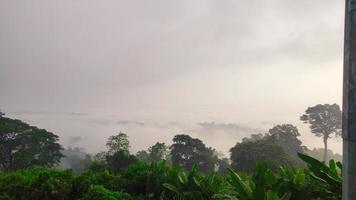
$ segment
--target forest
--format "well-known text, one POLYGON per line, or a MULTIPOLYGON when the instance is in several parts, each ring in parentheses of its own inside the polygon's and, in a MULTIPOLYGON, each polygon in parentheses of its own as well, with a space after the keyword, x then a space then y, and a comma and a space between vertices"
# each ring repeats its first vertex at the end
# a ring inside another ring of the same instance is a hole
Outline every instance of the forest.
POLYGON ((322 139, 324 144, 324 149, 308 149, 299 138, 300 134, 296 126, 289 124, 282 124, 274 126, 265 133, 254 134, 239 141, 231 148, 229 157, 219 154, 217 150, 208 146, 198 138, 194 138, 187 134, 178 134, 173 137, 171 145, 167 145, 163 142, 158 142, 147 149, 132 153, 130 149, 130 142, 128 134, 120 132, 109 137, 106 143, 106 150, 92 155, 87 154, 84 149, 73 147, 63 148, 59 141, 59 137, 51 132, 28 124, 20 120, 7 117, 4 113, 0 113, 0 200, 119 200, 124 199, 141 200, 152 199, 163 200, 167 199, 182 200, 234 199, 245 200, 332 200, 341 199, 342 183, 342 169, 341 156, 327 149, 327 143, 330 138, 340 136, 341 132, 341 110, 337 104, 319 104, 306 109, 304 114, 300 116, 300 120, 309 125, 311 132, 322 139))

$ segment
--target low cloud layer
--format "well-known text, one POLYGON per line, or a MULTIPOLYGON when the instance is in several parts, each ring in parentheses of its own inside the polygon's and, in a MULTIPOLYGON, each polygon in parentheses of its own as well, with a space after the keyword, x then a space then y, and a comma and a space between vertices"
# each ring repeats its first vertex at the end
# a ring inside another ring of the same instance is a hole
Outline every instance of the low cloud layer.
POLYGON ((202 123, 198 123, 200 127, 204 130, 213 131, 217 131, 217 132, 221 131, 238 134, 245 133, 252 133, 263 132, 264 130, 251 127, 245 125, 241 125, 232 123, 222 123, 208 122, 204 122, 202 123))
POLYGON ((116 124, 124 126, 132 126, 130 125, 134 126, 145 127, 145 123, 136 121, 127 121, 123 120, 125 121, 120 121, 116 122, 116 124))

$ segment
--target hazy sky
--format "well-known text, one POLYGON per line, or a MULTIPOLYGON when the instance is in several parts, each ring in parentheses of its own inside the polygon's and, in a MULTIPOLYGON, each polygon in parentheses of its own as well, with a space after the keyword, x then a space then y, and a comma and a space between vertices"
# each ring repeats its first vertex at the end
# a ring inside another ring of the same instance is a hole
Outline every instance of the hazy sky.
MULTIPOLYGON (((107 137, 121 130, 127 132, 131 140, 132 151, 142 150, 157 141, 169 143, 175 134, 186 133, 200 138, 207 144, 225 152, 243 137, 253 133, 263 132, 280 123, 294 123, 300 130, 304 144, 313 147, 322 146, 322 140, 313 136, 306 125, 301 124, 299 117, 307 107, 320 103, 341 103, 342 73, 343 23, 344 1, 338 0, 166 0, 143 1, 100 0, 0 0, 0 107, 8 116, 18 118, 59 134, 64 145, 82 146, 92 153, 104 148, 107 137)), ((341 152, 341 143, 339 139, 330 142, 330 147, 341 152)))

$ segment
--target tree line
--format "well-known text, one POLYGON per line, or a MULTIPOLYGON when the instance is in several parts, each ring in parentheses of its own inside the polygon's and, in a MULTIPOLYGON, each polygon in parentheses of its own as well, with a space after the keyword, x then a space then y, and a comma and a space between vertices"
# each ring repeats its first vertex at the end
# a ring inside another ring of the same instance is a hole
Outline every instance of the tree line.
MULTIPOLYGON (((299 166, 304 165, 296 154, 301 153, 320 155, 320 149, 310 150, 304 146, 299 138, 300 134, 297 128, 291 124, 282 124, 274 126, 265 133, 255 134, 243 139, 230 149, 230 158, 220 157, 216 150, 205 145, 200 139, 184 134, 175 135, 172 140, 172 145, 169 146, 162 142, 158 142, 147 149, 139 151, 135 154, 130 153, 130 142, 127 134, 121 132, 108 138, 106 145, 106 151, 100 152, 93 156, 86 154, 82 149, 69 147, 65 149, 60 145, 58 136, 46 130, 35 127, 16 119, 6 118, 2 112, 0 116, 0 170, 6 172, 37 167, 55 167, 59 165, 72 168, 75 172, 80 173, 87 169, 95 170, 108 169, 114 172, 119 172, 131 164, 139 162, 150 163, 165 159, 169 165, 178 165, 184 170, 190 170, 194 165, 201 173, 208 173, 214 170, 225 175, 227 167, 244 172, 251 172, 259 161, 265 163, 274 171, 282 165, 299 166)), ((326 163, 328 154, 327 143, 329 138, 341 135, 341 110, 337 104, 320 104, 315 106, 307 108, 305 112, 300 118, 304 123, 309 124, 312 133, 323 139, 324 145, 322 160, 326 163)))

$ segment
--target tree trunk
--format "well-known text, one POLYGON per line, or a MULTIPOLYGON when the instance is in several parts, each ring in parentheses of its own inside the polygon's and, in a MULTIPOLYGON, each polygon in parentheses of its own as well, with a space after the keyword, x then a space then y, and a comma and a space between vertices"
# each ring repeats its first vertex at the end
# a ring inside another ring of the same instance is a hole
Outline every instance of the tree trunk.
POLYGON ((324 143, 324 153, 323 160, 326 165, 327 159, 328 146, 327 143, 328 137, 324 137, 324 141, 323 139, 324 143))

